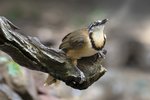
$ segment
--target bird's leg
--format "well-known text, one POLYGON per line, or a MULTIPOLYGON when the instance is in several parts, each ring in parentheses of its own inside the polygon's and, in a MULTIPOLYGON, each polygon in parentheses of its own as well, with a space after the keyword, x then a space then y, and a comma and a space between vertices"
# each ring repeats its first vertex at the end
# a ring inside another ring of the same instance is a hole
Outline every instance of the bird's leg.
POLYGON ((107 52, 105 49, 101 49, 103 50, 100 50, 98 54, 99 56, 100 57, 105 59, 105 56, 107 52))
POLYGON ((85 80, 85 76, 83 72, 77 67, 77 58, 76 60, 72 60, 73 65, 74 65, 78 72, 80 72, 81 79, 79 83, 82 84, 85 80))

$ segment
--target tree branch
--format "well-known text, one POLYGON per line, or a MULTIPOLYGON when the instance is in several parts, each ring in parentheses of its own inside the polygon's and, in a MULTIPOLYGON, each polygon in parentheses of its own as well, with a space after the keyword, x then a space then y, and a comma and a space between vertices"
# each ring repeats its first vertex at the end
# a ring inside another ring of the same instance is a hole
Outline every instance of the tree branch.
POLYGON ((22 35, 18 32, 17 31, 18 28, 8 20, 4 17, 0 17, 0 49, 8 54, 19 64, 30 69, 40 71, 47 73, 51 75, 57 79, 64 81, 66 84, 74 88, 79 89, 84 89, 88 88, 88 87, 102 76, 106 71, 106 70, 103 66, 102 68, 101 62, 103 58, 99 57, 97 53, 96 55, 78 60, 78 66, 81 71, 85 74, 86 80, 82 83, 80 85, 80 81, 81 77, 78 71, 79 70, 76 70, 74 66, 66 56, 63 51, 58 50, 47 47, 40 43, 40 42, 37 38, 33 37, 27 37, 22 35))

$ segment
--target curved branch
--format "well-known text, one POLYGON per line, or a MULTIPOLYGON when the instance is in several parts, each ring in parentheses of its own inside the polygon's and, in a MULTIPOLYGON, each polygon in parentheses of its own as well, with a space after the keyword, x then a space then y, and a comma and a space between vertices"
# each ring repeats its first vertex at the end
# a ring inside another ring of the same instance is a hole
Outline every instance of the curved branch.
POLYGON ((47 73, 51 75, 57 79, 64 81, 66 84, 74 88, 79 89, 84 89, 88 88, 88 87, 102 76, 106 71, 106 69, 102 67, 101 62, 103 58, 99 57, 97 53, 96 55, 78 60, 78 66, 85 75, 86 79, 83 83, 80 84, 80 79, 83 77, 81 77, 79 72, 75 69, 74 65, 73 65, 62 51, 50 48, 47 47, 40 43, 40 42, 37 38, 33 37, 28 37, 24 36, 17 32, 17 29, 19 29, 8 20, 4 17, 0 17, 0 49, 5 52, 9 54, 17 63, 30 69, 40 71, 47 73))

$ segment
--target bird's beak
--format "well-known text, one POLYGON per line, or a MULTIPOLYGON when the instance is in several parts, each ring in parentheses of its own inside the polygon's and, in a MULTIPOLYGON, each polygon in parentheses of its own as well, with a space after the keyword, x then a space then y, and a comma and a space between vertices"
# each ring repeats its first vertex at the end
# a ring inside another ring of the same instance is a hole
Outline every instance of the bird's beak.
POLYGON ((102 25, 107 24, 105 23, 109 20, 107 19, 103 19, 105 20, 102 20, 100 24, 102 25))

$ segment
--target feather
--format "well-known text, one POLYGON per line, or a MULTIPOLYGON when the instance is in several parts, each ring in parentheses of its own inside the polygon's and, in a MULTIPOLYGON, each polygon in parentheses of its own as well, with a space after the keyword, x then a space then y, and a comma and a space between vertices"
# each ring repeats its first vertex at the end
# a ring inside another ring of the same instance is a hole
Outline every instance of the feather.
POLYGON ((85 28, 83 29, 81 29, 77 31, 70 33, 67 35, 62 39, 62 43, 60 44, 59 49, 61 49, 66 52, 69 50, 73 49, 77 49, 82 48, 84 44, 86 39, 85 38, 85 34, 82 33, 88 33, 88 32, 85 28), (87 31, 87 32, 83 32, 83 31, 87 31))

